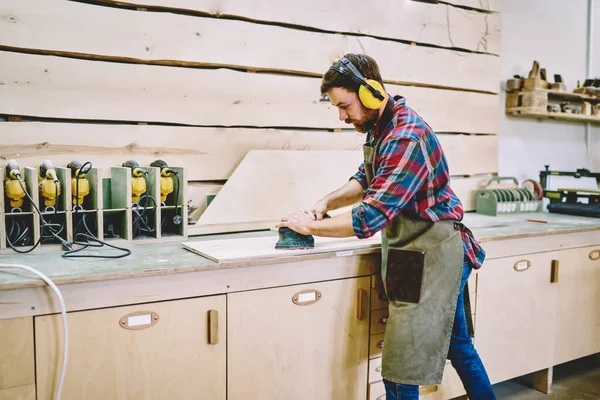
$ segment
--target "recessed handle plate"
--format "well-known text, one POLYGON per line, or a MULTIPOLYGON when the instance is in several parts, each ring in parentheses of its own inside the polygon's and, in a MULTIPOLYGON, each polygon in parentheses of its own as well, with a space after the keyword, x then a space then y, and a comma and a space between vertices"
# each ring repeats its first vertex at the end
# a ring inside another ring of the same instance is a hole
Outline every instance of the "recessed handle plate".
POLYGON ((150 327, 154 325, 159 321, 159 317, 157 313, 149 311, 139 311, 130 313, 120 318, 119 322, 119 326, 125 329, 133 330, 137 330, 144 329, 150 327))
POLYGON ((313 289, 308 289, 295 293, 292 297, 292 302, 299 306, 304 306, 308 305, 313 304, 320 300, 322 296, 321 292, 313 289))

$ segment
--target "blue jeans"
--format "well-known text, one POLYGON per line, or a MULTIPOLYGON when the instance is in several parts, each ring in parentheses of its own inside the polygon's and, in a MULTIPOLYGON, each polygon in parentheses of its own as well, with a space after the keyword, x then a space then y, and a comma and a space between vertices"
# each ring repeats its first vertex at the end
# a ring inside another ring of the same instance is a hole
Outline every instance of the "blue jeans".
MULTIPOLYGON (((464 309, 464 287, 471 273, 471 266, 467 263, 463 264, 462 276, 455 317, 451 338, 448 357, 459 376, 470 400, 494 400, 495 396, 489 379, 482 362, 478 354, 473 345, 471 338, 468 333, 467 326, 466 317, 464 309)), ((384 380, 387 400, 419 400, 419 386, 396 383, 384 380)))

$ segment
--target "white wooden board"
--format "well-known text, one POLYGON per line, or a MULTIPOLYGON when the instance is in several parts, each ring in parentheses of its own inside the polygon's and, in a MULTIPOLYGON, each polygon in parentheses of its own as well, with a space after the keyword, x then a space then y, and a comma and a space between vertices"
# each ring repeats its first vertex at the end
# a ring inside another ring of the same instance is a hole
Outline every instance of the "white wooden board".
POLYGON ((209 233, 253 229, 267 229, 272 227, 283 217, 296 210, 309 208, 322 197, 345 184, 357 170, 362 161, 362 151, 272 151, 252 150, 243 160, 192 229, 191 234, 209 233))
POLYGON ((276 258, 297 255, 302 255, 329 252, 340 252, 337 256, 343 256, 352 255, 351 250, 356 250, 374 247, 379 247, 381 244, 381 237, 379 233, 368 239, 359 239, 355 237, 343 238, 336 238, 314 237, 315 247, 312 249, 290 250, 292 249, 274 249, 279 236, 274 236, 254 238, 246 238, 181 242, 184 248, 216 262, 224 262, 247 261, 254 259, 276 258))
POLYGON ((360 1, 330 0, 281 1, 275 0, 130 0, 123 2, 116 0, 110 0, 107 2, 155 6, 171 9, 180 9, 197 11, 214 15, 229 15, 261 21, 282 23, 344 33, 349 32, 378 37, 432 44, 445 47, 453 47, 495 54, 499 54, 500 44, 500 17, 496 14, 487 14, 476 11, 469 11, 444 4, 433 5, 415 1, 380 1, 376 0, 360 1))
MULTIPOLYGON (((338 111, 327 101, 322 101, 319 89, 321 80, 317 78, 239 72, 225 69, 209 70, 174 67, 112 63, 6 52, 0 52, 0 104, 0 114, 77 119, 146 122, 164 122, 197 125, 228 126, 343 128, 350 127, 338 119, 338 111)), ((497 133, 499 129, 499 102, 498 95, 406 86, 386 85, 389 94, 401 94, 407 98, 407 104, 421 114, 436 132, 497 133)))
POLYGON ((499 79, 500 58, 492 55, 459 52, 367 37, 351 36, 303 30, 236 20, 219 19, 169 13, 144 12, 61 0, 5 0, 0 3, 0 15, 9 15, 13 18, 0 19, 0 45, 59 54, 76 54, 89 57, 109 57, 124 61, 202 66, 230 66, 255 70, 275 70, 320 76, 326 71, 331 63, 346 53, 366 53, 378 61, 385 82, 405 83, 476 90, 496 93, 500 90, 499 79))

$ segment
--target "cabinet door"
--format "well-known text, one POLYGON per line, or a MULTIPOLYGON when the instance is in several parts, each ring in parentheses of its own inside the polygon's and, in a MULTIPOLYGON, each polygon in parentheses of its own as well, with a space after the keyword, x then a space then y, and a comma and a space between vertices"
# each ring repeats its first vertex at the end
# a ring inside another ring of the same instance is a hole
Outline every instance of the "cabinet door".
MULTIPOLYGON (((68 313, 69 355, 62 400, 178 399, 192 399, 201 397, 208 399, 225 399, 226 387, 225 296, 210 297, 68 313), (217 344, 209 344, 209 338, 214 343, 218 327, 222 332, 217 344), (210 325, 213 332, 207 331, 210 325)), ((62 357, 62 319, 60 315, 35 317, 35 330, 38 400, 54 399, 62 357)))
POLYGON ((556 325, 556 346, 554 363, 558 364, 596 353, 600 351, 600 259, 600 246, 591 247, 561 251, 558 257, 559 262, 558 285, 558 303, 556 325))
POLYGON ((228 400, 274 399, 299 400, 314 399, 343 400, 357 399, 364 400, 367 392, 367 373, 369 326, 369 277, 245 292, 228 295, 228 400))
POLYGON ((0 320, 0 399, 5 398, 10 398, 2 392, 9 393, 9 389, 14 391, 27 389, 16 389, 19 387, 24 388, 35 383, 34 366, 34 340, 33 317, 24 317, 22 318, 0 320))
POLYGON ((483 361, 492 382, 494 383, 547 368, 553 365, 554 334, 557 294, 557 283, 551 283, 551 260, 556 257, 551 253, 540 253, 525 256, 504 258, 486 261, 478 274, 477 287, 477 304, 475 338, 475 345, 483 361))

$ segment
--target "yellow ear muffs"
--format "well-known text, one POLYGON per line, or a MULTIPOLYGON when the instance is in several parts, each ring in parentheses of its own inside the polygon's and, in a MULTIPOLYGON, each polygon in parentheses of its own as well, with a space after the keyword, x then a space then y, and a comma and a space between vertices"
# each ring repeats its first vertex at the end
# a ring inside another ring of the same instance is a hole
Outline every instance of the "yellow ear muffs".
MULTIPOLYGON (((358 95, 361 102, 366 108, 371 109, 378 109, 384 104, 384 100, 381 100, 375 97, 371 91, 362 84, 359 88, 358 95)), ((383 88, 381 84, 377 81, 372 79, 366 79, 366 82, 380 93, 385 97, 383 88)))

